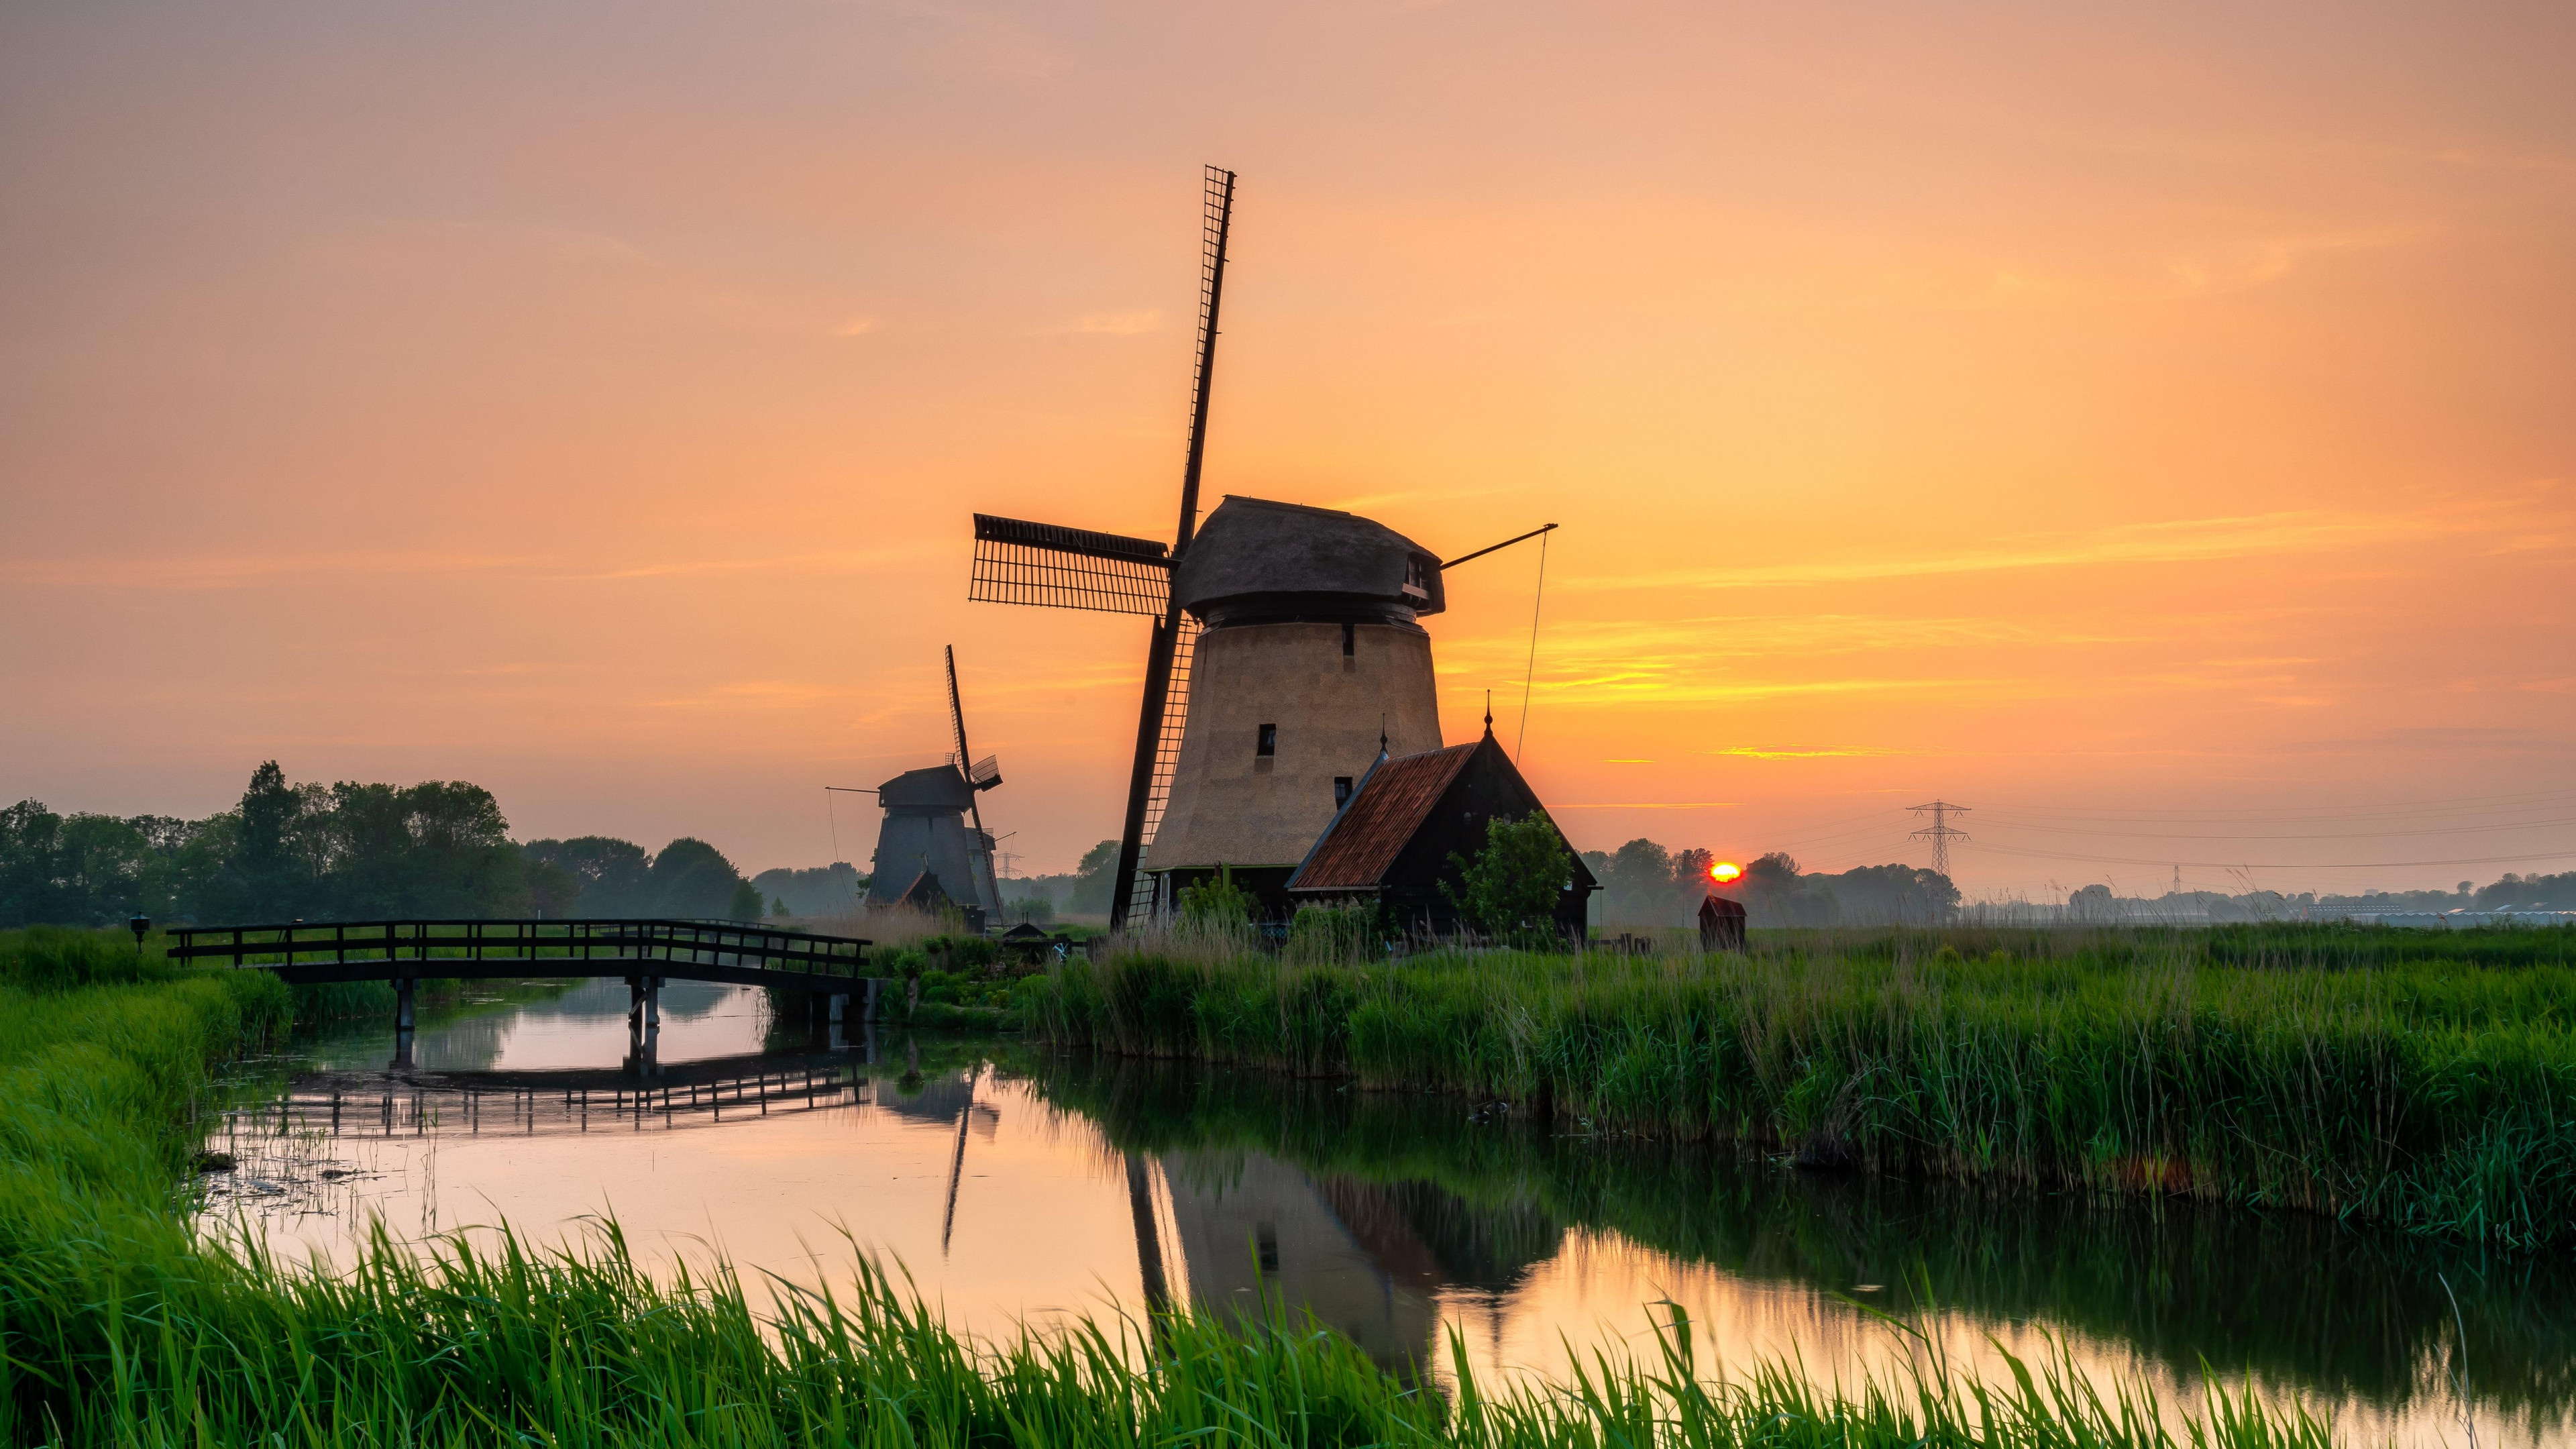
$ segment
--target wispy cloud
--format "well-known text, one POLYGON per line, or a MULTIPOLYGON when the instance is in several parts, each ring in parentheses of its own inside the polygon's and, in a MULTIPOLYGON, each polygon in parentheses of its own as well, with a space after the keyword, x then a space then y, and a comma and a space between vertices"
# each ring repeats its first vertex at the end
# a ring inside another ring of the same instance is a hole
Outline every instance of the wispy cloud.
POLYGON ((1551 803, 1546 807, 1551 811, 1574 810, 1640 809, 1653 810, 1685 810, 1741 808, 1743 802, 1689 801, 1621 801, 1617 802, 1593 802, 1551 803))
POLYGON ((0 587, 99 588, 187 591, 302 586, 361 578, 467 576, 552 583, 586 583, 758 573, 808 576, 866 572, 894 561, 935 556, 954 548, 947 540, 925 540, 886 547, 723 558, 642 558, 603 569, 573 556, 554 554, 482 554, 434 550, 404 551, 339 550, 272 554, 216 554, 190 557, 0 558, 0 587))
POLYGON ((1863 746, 1785 746, 1775 747, 1735 746, 1695 752, 1705 755, 1773 760, 1789 760, 1840 757, 1879 757, 1921 754, 1918 750, 1863 746))
POLYGON ((2007 536, 1986 549, 1934 555, 1637 572, 1567 579, 1560 586, 1570 591, 1602 592, 1652 588, 1729 588, 1791 586, 2055 567, 2175 563, 2282 553, 2324 551, 2389 541, 2486 531, 2495 521, 2461 510, 2431 510, 2377 515, 2291 510, 2261 514, 2127 524, 2076 534, 2007 536))
POLYGON ((1123 336, 1151 332, 1161 329, 1164 313, 1159 309, 1141 309, 1126 311, 1089 313, 1074 319, 1055 330, 1062 333, 1123 336))

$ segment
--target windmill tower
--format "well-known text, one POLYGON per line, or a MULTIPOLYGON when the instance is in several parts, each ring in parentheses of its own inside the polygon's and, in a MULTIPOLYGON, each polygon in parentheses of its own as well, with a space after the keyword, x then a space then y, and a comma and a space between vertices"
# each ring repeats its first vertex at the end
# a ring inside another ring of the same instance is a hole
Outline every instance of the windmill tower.
POLYGON ((1441 747, 1428 637, 1415 619, 1442 609, 1441 570, 1492 548, 1443 564, 1431 552, 1371 520, 1331 510, 1229 496, 1200 529, 1199 504, 1235 173, 1211 166, 1204 171, 1202 284, 1192 416, 1174 543, 976 513, 971 600, 1148 616, 1153 620, 1111 910, 1113 928, 1170 902, 1179 883, 1223 864, 1249 874, 1246 885, 1285 904, 1285 882, 1381 746, 1398 755, 1441 747))
POLYGON ((952 646, 947 649, 946 669, 954 751, 943 765, 906 771, 876 789, 884 813, 867 900, 869 905, 887 905, 935 892, 960 904, 982 908, 988 919, 997 919, 1002 909, 993 867, 994 841, 980 820, 980 795, 1002 783, 996 756, 971 763, 952 646))
POLYGON ((1400 757, 1443 747, 1429 635, 1416 620, 1445 607, 1438 556, 1378 523, 1345 512, 1231 496, 1222 500, 1173 574, 1172 604, 1198 626, 1190 701, 1167 800, 1145 869, 1160 906, 1169 907, 1182 885, 1221 866, 1233 866, 1237 881, 1285 913, 1287 880, 1381 751, 1400 757))

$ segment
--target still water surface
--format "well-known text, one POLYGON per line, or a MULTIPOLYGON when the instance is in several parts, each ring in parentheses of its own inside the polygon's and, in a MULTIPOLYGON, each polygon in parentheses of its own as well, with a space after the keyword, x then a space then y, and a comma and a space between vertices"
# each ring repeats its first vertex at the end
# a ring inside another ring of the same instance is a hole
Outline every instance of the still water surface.
POLYGON ((389 1069, 390 1031, 370 1024, 302 1044, 285 1088, 227 1118, 209 1141, 240 1161, 207 1208, 208 1225, 242 1222, 289 1256, 347 1259, 372 1218, 411 1238, 507 1222, 546 1241, 572 1241, 612 1211, 639 1252, 663 1264, 712 1255, 809 1285, 846 1281, 856 1251, 898 1261, 961 1329, 998 1337, 1023 1322, 1136 1310, 1159 1298, 1216 1308, 1281 1297, 1350 1335, 1387 1368, 1447 1381, 1453 1335, 1480 1376, 1564 1376, 1571 1355, 1650 1349, 1650 1305, 1669 1300, 1691 1312, 1709 1372, 1795 1356, 1812 1376, 1843 1382, 1902 1369, 1907 1346, 1878 1313, 1914 1322, 1956 1362, 1999 1372, 1998 1350, 2043 1357, 2054 1340, 2103 1383, 2142 1377, 2178 1408, 2197 1402, 2202 1364, 2333 1417, 2348 1442, 2452 1443, 2576 1445, 2576 1276, 2565 1264, 2434 1248, 2301 1216, 2020 1196, 1791 1170, 1758 1158, 1553 1131, 1448 1099, 1039 1053, 1010 1042, 866 1032, 848 1043, 781 1028, 756 989, 671 984, 650 1076, 633 1059, 623 982, 598 980, 542 1001, 484 1004, 419 1032, 410 1069, 389 1069))

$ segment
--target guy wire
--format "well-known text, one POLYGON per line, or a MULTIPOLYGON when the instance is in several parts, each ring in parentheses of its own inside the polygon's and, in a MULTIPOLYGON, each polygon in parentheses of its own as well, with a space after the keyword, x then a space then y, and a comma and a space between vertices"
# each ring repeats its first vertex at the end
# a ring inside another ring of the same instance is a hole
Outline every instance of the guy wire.
POLYGON ((1526 738, 1527 715, 1529 711, 1534 674, 1535 652, 1539 628, 1548 540, 1548 534, 1541 532, 1541 555, 1533 604, 1533 622, 1527 663, 1525 669, 1524 703, 1517 733, 1513 759, 1516 765, 1520 762, 1526 738))

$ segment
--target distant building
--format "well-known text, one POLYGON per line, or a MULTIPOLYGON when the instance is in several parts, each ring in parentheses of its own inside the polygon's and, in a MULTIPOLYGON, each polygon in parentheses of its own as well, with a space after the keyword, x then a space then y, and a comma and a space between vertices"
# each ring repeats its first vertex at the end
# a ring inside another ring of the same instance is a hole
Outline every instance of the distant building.
POLYGON ((993 843, 989 836, 969 825, 966 818, 977 790, 984 788, 952 764, 908 771, 884 782, 877 790, 884 812, 867 900, 871 906, 903 902, 935 908, 930 893, 996 917, 1002 910, 991 868, 993 843))

